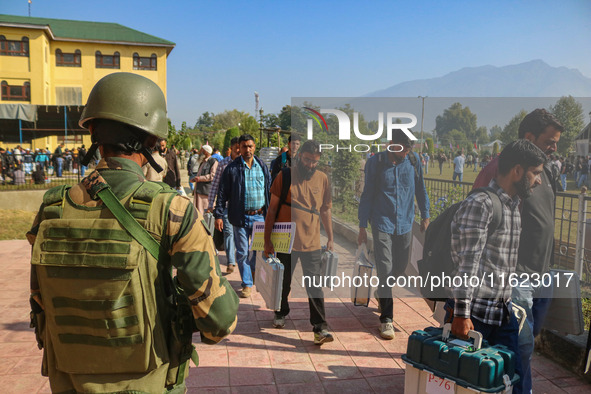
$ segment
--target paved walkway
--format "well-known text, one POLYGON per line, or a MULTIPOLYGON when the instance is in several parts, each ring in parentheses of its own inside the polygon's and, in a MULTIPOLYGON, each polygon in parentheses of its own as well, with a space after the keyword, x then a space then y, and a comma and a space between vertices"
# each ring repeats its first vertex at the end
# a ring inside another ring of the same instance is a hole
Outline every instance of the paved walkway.
MULTIPOLYGON (((300 287, 301 270, 299 266, 294 276, 294 289, 290 304, 292 309, 285 328, 280 330, 272 328, 272 312, 266 309, 260 294, 253 292, 252 298, 240 300, 239 321, 236 331, 217 345, 210 346, 199 343, 198 334, 195 339, 200 358, 200 368, 192 369, 187 381, 190 393, 212 392, 227 393, 327 393, 404 392, 404 365, 400 358, 405 352, 408 335, 414 330, 435 324, 426 304, 419 298, 395 299, 395 316, 396 338, 390 342, 380 339, 377 329, 379 320, 374 300, 368 308, 352 306, 348 294, 341 292, 325 292, 327 319, 336 341, 319 347, 314 345, 305 291, 300 287)), ((26 241, 1 241, 0 246, 0 385, 2 393, 50 393, 48 380, 40 375, 41 351, 37 348, 29 322, 28 290, 30 249, 26 241)), ((591 386, 546 358, 536 355, 533 362, 535 393, 591 393, 591 386)), ((340 268, 349 274, 353 262, 345 257, 349 251, 337 245, 341 257, 340 268)), ((240 287, 238 270, 227 277, 236 290, 240 287)))

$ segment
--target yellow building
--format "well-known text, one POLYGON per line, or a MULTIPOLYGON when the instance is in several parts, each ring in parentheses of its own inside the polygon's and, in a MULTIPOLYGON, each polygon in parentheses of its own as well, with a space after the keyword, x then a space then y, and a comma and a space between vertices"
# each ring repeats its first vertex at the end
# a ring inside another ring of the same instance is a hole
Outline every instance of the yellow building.
POLYGON ((8 119, 14 112, 15 104, 37 106, 37 116, 35 120, 21 116, 15 131, 6 131, 6 125, 1 129, 0 140, 8 147, 22 143, 33 148, 49 146, 55 148, 59 142, 82 143, 90 144, 88 136, 78 128, 77 123, 83 106, 93 86, 99 79, 112 72, 130 72, 142 75, 157 83, 166 95, 166 61, 175 44, 171 42, 118 24, 16 16, 0 14, 0 82, 1 86, 0 115, 2 121, 11 121, 16 125, 14 118, 8 119), (71 135, 86 135, 83 141, 71 140, 71 135))

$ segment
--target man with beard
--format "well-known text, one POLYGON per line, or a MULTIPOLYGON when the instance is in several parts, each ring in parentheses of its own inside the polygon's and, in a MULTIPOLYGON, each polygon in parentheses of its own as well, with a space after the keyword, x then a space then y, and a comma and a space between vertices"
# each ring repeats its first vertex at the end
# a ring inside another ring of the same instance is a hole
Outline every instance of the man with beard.
POLYGON ((168 168, 166 172, 163 176, 163 182, 167 184, 171 187, 179 190, 181 186, 180 183, 181 177, 178 165, 177 158, 176 154, 173 149, 168 149, 166 139, 161 139, 159 143, 160 147, 160 155, 166 160, 168 168))
MULTIPOLYGON (((532 193, 532 189, 542 183, 541 176, 546 159, 545 153, 528 140, 522 139, 508 144, 500 155, 498 161, 498 175, 487 185, 499 198, 502 208, 502 216, 501 225, 489 235, 488 228, 493 219, 493 201, 486 192, 474 192, 463 201, 455 214, 451 224, 451 255, 457 269, 454 273, 455 277, 470 278, 452 289, 453 298, 446 302, 446 321, 452 323, 452 334, 462 338, 466 337, 470 330, 477 330, 490 345, 502 344, 517 354, 515 372, 522 377, 518 343, 519 325, 512 311, 511 295, 512 290, 508 279, 514 275, 518 259, 515 251, 519 246, 521 227, 521 216, 519 210, 520 199, 527 199, 532 193), (473 285, 472 277, 485 278, 479 285, 473 285)), ((521 379, 514 389, 516 393, 521 393, 521 379)))
POLYGON ((208 207, 208 198, 212 182, 218 167, 218 161, 212 157, 213 148, 209 145, 203 145, 200 151, 203 159, 199 166, 196 174, 189 181, 195 183, 194 196, 194 205, 201 214, 205 214, 208 207))
POLYGON ((380 319, 380 336, 389 340, 394 338, 392 288, 385 285, 391 276, 395 277, 404 273, 409 261, 412 235, 412 225, 415 217, 414 200, 416 196, 421 216, 421 231, 425 231, 429 223, 429 200, 424 183, 422 166, 417 154, 411 151, 411 140, 400 128, 392 132, 391 142, 386 150, 369 158, 365 167, 365 183, 358 210, 359 226, 358 245, 368 242, 366 230, 369 221, 372 228, 377 275, 381 284, 376 291, 381 312, 380 319))
POLYGON ((271 239, 271 231, 275 222, 296 222, 295 238, 291 255, 277 252, 277 257, 284 266, 281 308, 275 315, 273 325, 277 328, 284 328, 285 318, 290 312, 288 301, 293 273, 299 259, 302 264, 303 275, 311 280, 305 281, 310 311, 310 321, 313 326, 315 344, 320 345, 334 340, 333 336, 328 332, 324 304, 324 296, 322 287, 312 286, 313 277, 320 277, 322 273, 320 235, 320 220, 324 226, 328 239, 326 248, 333 251, 333 238, 331 212, 331 191, 328 177, 323 172, 315 171, 321 156, 320 146, 316 141, 308 140, 301 146, 295 159, 295 167, 286 167, 279 172, 271 188, 271 199, 265 223, 265 256, 272 255, 275 251, 271 239), (281 201, 283 186, 283 182, 291 182, 285 200, 281 201))
MULTIPOLYGON (((559 171, 547 161, 541 176, 541 186, 534 189, 531 197, 523 201, 521 208, 521 233, 516 271, 520 278, 536 274, 541 276, 548 271, 551 264, 554 241, 554 218, 555 198, 559 180, 559 171)), ((513 288, 512 301, 526 310, 526 323, 519 335, 519 345, 523 370, 523 392, 531 392, 531 374, 530 363, 534 348, 534 339, 540 332, 552 297, 552 288, 545 287, 540 284, 536 285, 525 279, 513 288)), ((563 127, 553 115, 544 109, 536 109, 524 117, 518 129, 518 138, 528 140, 538 147, 548 156, 556 151, 563 127)), ((480 173, 474 183, 474 188, 485 186, 496 176, 499 170, 499 158, 494 158, 480 173)))
POLYGON ((256 260, 256 252, 252 252, 249 259, 249 243, 254 222, 263 221, 266 213, 269 201, 270 173, 265 163, 253 154, 256 148, 254 138, 250 135, 246 134, 239 137, 240 152, 241 156, 228 165, 225 169, 220 183, 214 215, 216 219, 215 226, 218 231, 223 231, 223 217, 227 202, 228 212, 228 219, 233 228, 237 264, 242 278, 241 289, 240 298, 249 298, 252 290, 256 260))

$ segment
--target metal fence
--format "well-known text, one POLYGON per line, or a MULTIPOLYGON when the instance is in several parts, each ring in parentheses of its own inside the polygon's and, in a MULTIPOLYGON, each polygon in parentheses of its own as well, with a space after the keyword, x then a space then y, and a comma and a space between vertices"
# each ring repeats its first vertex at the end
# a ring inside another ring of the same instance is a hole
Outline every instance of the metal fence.
MULTIPOLYGON (((583 294, 589 296, 591 293, 591 203, 591 196, 587 196, 584 192, 580 194, 558 192, 556 197, 555 214, 555 234, 553 268, 573 270, 580 275, 583 294)), ((425 182, 431 202, 431 206, 434 216, 453 203, 463 200, 468 194, 472 188, 472 183, 447 181, 429 178, 425 178, 425 182)))
MULTIPOLYGON (((35 177, 33 174, 34 169, 30 167, 22 167, 23 174, 18 175, 14 169, 9 172, 5 171, 2 175, 0 182, 0 191, 15 190, 31 190, 48 189, 54 186, 66 184, 73 185, 79 183, 82 177, 80 172, 77 166, 64 164, 64 168, 60 177, 57 173, 53 166, 44 166, 42 176, 35 177)), ((86 169, 87 173, 90 170, 86 169)))

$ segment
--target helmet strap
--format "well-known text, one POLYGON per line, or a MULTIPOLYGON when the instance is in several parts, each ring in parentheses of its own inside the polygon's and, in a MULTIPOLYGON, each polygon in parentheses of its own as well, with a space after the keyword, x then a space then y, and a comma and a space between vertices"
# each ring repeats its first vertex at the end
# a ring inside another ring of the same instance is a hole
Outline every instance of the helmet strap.
POLYGON ((98 143, 94 141, 93 141, 92 145, 89 148, 86 154, 82 160, 81 159, 81 164, 84 166, 88 166, 89 163, 91 159, 95 154, 95 153, 98 148, 98 143))
POLYGON ((163 169, 154 159, 150 151, 147 147, 143 147, 140 151, 140 152, 147 160, 152 167, 159 173, 163 171, 163 169))

